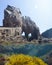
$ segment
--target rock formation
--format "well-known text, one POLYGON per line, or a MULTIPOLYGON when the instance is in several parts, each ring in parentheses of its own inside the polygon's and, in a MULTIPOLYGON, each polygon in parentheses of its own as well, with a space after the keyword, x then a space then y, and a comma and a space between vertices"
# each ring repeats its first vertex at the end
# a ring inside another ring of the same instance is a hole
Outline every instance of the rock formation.
POLYGON ((10 6, 8 5, 6 9, 4 11, 4 15, 3 26, 6 27, 21 27, 22 23, 21 12, 20 10, 12 6, 10 6))
POLYGON ((30 40, 37 39, 38 39, 39 35, 40 37, 40 33, 39 29, 35 23, 35 22, 30 19, 30 17, 26 16, 24 17, 22 17, 22 23, 23 21, 22 27, 22 31, 26 32, 25 33, 26 38, 28 39, 28 34, 31 33, 31 37, 30 40))
POLYGON ((22 28, 22 32, 25 32, 25 36, 28 40, 28 35, 30 32, 32 36, 31 36, 30 40, 34 39, 38 39, 38 38, 40 34, 39 29, 35 23, 35 22, 30 19, 30 17, 25 16, 24 18, 21 14, 21 11, 18 9, 12 6, 10 6, 8 5, 6 9, 4 11, 4 15, 3 26, 6 27, 21 27, 22 28))

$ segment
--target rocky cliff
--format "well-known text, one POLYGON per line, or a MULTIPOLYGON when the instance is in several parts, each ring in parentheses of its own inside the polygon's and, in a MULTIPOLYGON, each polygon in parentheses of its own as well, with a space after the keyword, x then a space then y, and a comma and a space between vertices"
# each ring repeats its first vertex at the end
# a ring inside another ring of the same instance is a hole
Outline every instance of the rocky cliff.
POLYGON ((24 18, 22 15, 20 9, 16 8, 12 6, 8 5, 6 9, 4 11, 4 15, 3 26, 6 27, 21 27, 22 28, 22 32, 25 32, 25 38, 26 36, 27 40, 29 40, 28 38, 28 34, 31 33, 31 37, 30 40, 35 39, 39 39, 38 38, 40 35, 39 27, 35 24, 35 22, 30 19, 32 18, 25 16, 24 18))

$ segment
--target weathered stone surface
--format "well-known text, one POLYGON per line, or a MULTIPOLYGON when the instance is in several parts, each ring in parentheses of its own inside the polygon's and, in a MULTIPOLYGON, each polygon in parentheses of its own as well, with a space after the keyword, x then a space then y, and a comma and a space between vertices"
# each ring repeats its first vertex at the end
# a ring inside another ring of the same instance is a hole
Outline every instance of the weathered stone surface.
POLYGON ((4 11, 4 15, 3 26, 6 27, 21 27, 22 23, 21 13, 20 10, 12 6, 10 6, 8 5, 6 9, 4 11))
POLYGON ((24 17, 22 17, 23 22, 22 20, 23 24, 22 25, 22 31, 26 32, 25 33, 25 35, 28 39, 28 34, 31 33, 31 37, 30 40, 34 39, 38 39, 38 38, 40 35, 39 26, 38 28, 34 21, 31 20, 30 17, 26 16, 24 17))
POLYGON ((4 11, 4 15, 3 26, 6 27, 21 27, 22 28, 22 32, 25 32, 25 36, 28 40, 28 35, 30 32, 32 36, 31 36, 30 40, 34 39, 38 39, 38 38, 40 34, 39 29, 35 23, 33 23, 35 22, 31 20, 30 17, 24 16, 26 17, 22 17, 21 12, 20 10, 12 6, 10 6, 8 5, 6 9, 4 11))

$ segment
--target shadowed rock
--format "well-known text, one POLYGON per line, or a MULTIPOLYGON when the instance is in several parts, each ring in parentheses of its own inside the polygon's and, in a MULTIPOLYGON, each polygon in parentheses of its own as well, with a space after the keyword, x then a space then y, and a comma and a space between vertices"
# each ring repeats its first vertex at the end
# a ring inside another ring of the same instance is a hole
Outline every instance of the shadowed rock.
POLYGON ((22 17, 22 23, 23 21, 22 27, 22 31, 26 32, 25 33, 26 38, 28 39, 28 34, 31 33, 31 38, 28 40, 37 39, 38 39, 39 35, 40 37, 40 33, 39 29, 35 23, 35 22, 30 19, 30 17, 26 16, 24 17, 22 17))

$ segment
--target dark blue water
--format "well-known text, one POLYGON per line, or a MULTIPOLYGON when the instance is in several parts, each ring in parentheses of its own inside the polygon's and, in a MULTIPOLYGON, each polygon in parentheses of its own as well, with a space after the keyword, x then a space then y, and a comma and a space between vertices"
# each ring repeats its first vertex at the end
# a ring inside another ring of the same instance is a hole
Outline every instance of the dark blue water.
POLYGON ((45 55, 51 51, 52 51, 52 44, 25 44, 21 46, 19 45, 20 46, 13 45, 9 46, 11 45, 7 46, 4 46, 0 45, 0 53, 7 54, 17 53, 17 54, 21 53, 33 56, 38 56, 39 57, 45 55))

